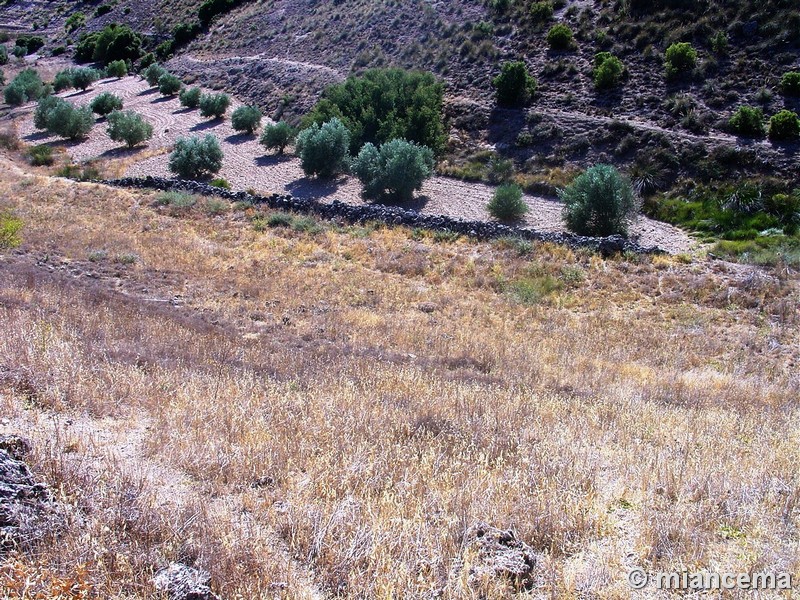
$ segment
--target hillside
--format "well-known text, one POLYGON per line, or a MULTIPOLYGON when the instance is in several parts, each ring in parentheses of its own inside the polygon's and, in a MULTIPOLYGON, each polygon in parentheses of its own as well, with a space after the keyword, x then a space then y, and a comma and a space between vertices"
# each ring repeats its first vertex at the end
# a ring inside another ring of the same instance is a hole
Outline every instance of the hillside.
MULTIPOLYGON (((475 153, 491 148, 513 158, 518 169, 542 181, 551 171, 573 169, 604 161, 620 164, 665 189, 681 175, 705 181, 756 175, 777 175, 797 179, 796 144, 743 139, 729 132, 727 121, 741 104, 760 106, 768 117, 784 107, 797 111, 800 100, 780 94, 780 75, 799 66, 800 13, 792 2, 666 2, 643 4, 621 1, 491 2, 365 2, 273 1, 246 2, 217 17, 193 42, 179 48, 168 66, 182 76, 216 88, 223 88, 258 104, 271 115, 283 113, 297 118, 308 110, 326 85, 367 67, 395 65, 432 71, 446 79, 451 132, 450 158, 454 167, 465 165, 475 153), (503 61, 523 59, 539 82, 539 91, 526 111, 497 110, 491 82, 503 61), (592 62, 599 51, 609 51, 621 59, 626 71, 622 85, 610 92, 597 92, 592 82, 592 62), (699 55, 695 70, 669 82, 665 76, 664 52, 674 42, 692 42, 699 55), (567 23, 574 35, 574 46, 561 52, 550 49, 545 34, 554 23, 567 23)), ((6 23, 22 25, 47 22, 51 48, 115 21, 128 23, 149 37, 151 48, 170 37, 174 25, 197 23, 196 4, 120 1, 106 14, 89 19, 69 35, 62 30, 68 16, 78 11, 91 16, 96 4, 18 1, 3 9, 6 23)))
MULTIPOLYGON (((0 347, 0 433, 23 433, 32 439, 32 473, 58 491, 59 508, 71 517, 24 551, 0 560, 7 598, 64 585, 106 598, 153 598, 152 573, 174 560, 207 570, 219 597, 343 598, 422 596, 509 598, 632 597, 624 575, 634 565, 660 571, 706 564, 722 571, 799 571, 794 532, 800 517, 797 500, 798 290, 796 278, 717 261, 693 261, 664 257, 609 260, 555 246, 482 243, 400 228, 345 226, 202 198, 163 202, 158 193, 123 191, 46 176, 6 151, 0 162, 0 212, 22 220, 21 246, 0 250, 0 312, 5 328, 0 347), (470 575, 468 528, 478 520, 513 531, 536 556, 528 592, 516 593, 513 581, 470 575)), ((633 597, 661 598, 653 588, 633 597)))

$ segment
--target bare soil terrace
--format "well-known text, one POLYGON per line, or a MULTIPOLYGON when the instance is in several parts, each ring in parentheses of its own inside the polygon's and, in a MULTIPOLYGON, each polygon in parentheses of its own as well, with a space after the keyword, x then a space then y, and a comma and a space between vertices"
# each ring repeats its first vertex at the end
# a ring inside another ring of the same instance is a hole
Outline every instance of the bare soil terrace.
MULTIPOLYGON (((250 136, 233 131, 229 119, 210 120, 202 118, 197 110, 184 109, 176 97, 164 97, 138 77, 130 76, 119 80, 106 78, 85 92, 68 92, 61 95, 77 105, 86 105, 101 92, 111 92, 123 98, 124 107, 142 114, 154 127, 154 134, 147 147, 128 150, 108 138, 102 120, 92 131, 87 140, 80 142, 65 142, 35 130, 32 120, 33 104, 18 113, 18 125, 21 138, 28 144, 49 143, 63 146, 75 161, 98 159, 108 160, 113 176, 169 176, 166 154, 177 139, 181 136, 214 134, 219 140, 226 157, 220 175, 228 180, 234 189, 254 189, 260 192, 290 193, 296 197, 313 198, 323 202, 335 199, 354 204, 363 203, 359 181, 348 177, 342 177, 332 182, 314 180, 304 176, 298 158, 266 154, 256 135, 250 136)), ((491 219, 485 208, 494 191, 491 186, 436 176, 426 182, 420 194, 409 207, 427 214, 438 214, 470 220, 486 220, 491 219)), ((631 229, 631 235, 644 245, 656 245, 671 253, 688 253, 698 248, 699 244, 683 231, 667 224, 640 217, 631 229)), ((524 224, 540 231, 562 231, 561 204, 552 199, 526 195, 525 199, 530 208, 524 224)), ((241 103, 234 100, 228 114, 241 103)))

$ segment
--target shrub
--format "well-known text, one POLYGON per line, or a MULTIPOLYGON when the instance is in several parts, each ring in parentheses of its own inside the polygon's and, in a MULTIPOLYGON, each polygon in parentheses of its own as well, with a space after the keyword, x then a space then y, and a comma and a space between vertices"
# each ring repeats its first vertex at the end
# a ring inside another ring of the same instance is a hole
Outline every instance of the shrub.
POLYGON ((110 4, 104 4, 97 7, 94 12, 93 16, 96 18, 104 15, 109 13, 114 7, 110 4))
POLYGON ((552 1, 538 1, 531 4, 529 11, 532 20, 536 23, 542 23, 549 20, 553 17, 554 9, 552 1))
POLYGON ((625 68, 621 60, 615 56, 608 52, 601 52, 595 55, 593 75, 594 84, 597 89, 609 89, 617 86, 620 82, 624 74, 625 68))
POLYGON ((715 35, 711 37, 710 41, 712 50, 715 54, 722 55, 726 54, 728 50, 729 45, 729 41, 727 33, 723 31, 718 31, 715 35))
POLYGON ((195 38, 201 31, 201 26, 197 23, 188 24, 186 23, 180 23, 174 27, 172 31, 173 39, 173 47, 178 47, 186 44, 195 38))
POLYGON ((100 78, 100 73, 96 69, 90 68, 75 68, 72 73, 72 80, 74 87, 75 87, 84 91, 100 78))
POLYGON ((296 151, 300 157, 303 170, 308 176, 315 175, 322 178, 329 178, 347 169, 349 157, 350 133, 343 123, 336 117, 321 126, 315 123, 303 131, 297 136, 296 151))
POLYGON ((260 143, 268 150, 272 149, 276 150, 277 154, 283 154, 284 150, 291 142, 295 136, 295 132, 291 126, 284 121, 265 126, 260 139, 260 143))
POLYGON ((74 69, 68 68, 57 73, 54 78, 53 86, 55 93, 74 88, 73 75, 74 69))
POLYGON ((172 96, 178 93, 182 87, 182 83, 179 78, 169 73, 165 73, 159 77, 158 84, 160 93, 165 96, 172 96))
POLYGON ((781 78, 780 85, 782 93, 788 96, 800 96, 800 72, 791 71, 783 74, 781 78))
POLYGON ((28 150, 28 154, 33 166, 44 166, 54 164, 52 148, 48 145, 44 144, 40 144, 32 147, 28 150))
POLYGON ((785 141, 796 140, 800 135, 800 123, 795 112, 788 110, 783 110, 771 117, 769 127, 769 139, 776 141, 785 141))
POLYGON ((154 64, 149 65, 143 73, 144 78, 151 87, 155 87, 158 86, 160 78, 168 72, 160 65, 156 63, 152 63, 154 64))
POLYGON ((608 236, 614 234, 627 235, 627 222, 637 210, 637 204, 630 182, 619 173, 614 167, 602 164, 592 167, 576 178, 574 182, 558 193, 564 203, 563 216, 566 225, 570 230, 582 235, 608 236))
POLYGON ((567 50, 574 47, 574 40, 572 31, 568 26, 562 23, 560 23, 553 26, 549 31, 547 35, 547 41, 550 47, 555 50, 567 50))
POLYGON ((69 103, 65 100, 56 96, 46 96, 40 100, 34 113, 34 126, 40 130, 46 130, 50 129, 50 125, 51 115, 56 107, 63 105, 68 105, 69 103))
POLYGON ((352 170, 364 186, 363 194, 366 198, 405 201, 412 199, 415 190, 420 190, 424 181, 432 175, 434 164, 433 152, 428 148, 398 138, 384 144, 379 148, 370 143, 365 144, 352 164, 352 170))
POLYGON ((60 137, 67 138, 73 140, 85 137, 87 136, 95 122, 93 115, 89 107, 75 108, 68 102, 64 101, 55 105, 50 111, 48 118, 48 131, 60 137))
POLYGON ((487 209, 492 216, 501 221, 508 222, 516 221, 522 218, 528 211, 528 206, 522 198, 522 190, 518 185, 511 183, 501 185, 497 188, 491 200, 487 205, 487 209))
POLYGON ((216 15, 222 14, 231 10, 241 3, 244 0, 205 0, 200 6, 198 13, 198 17, 203 27, 207 27, 216 15))
POLYGON ((230 103, 230 99, 228 95, 223 93, 217 94, 207 94, 202 95, 199 102, 200 112, 201 116, 219 118, 223 117, 228 108, 230 103))
POLYGON ((210 186, 215 187, 222 189, 230 189, 231 187, 229 182, 224 178, 217 178, 210 181, 209 184, 210 186))
POLYGON ((223 153, 215 136, 209 134, 204 137, 179 138, 169 159, 169 169, 180 177, 188 179, 195 179, 217 173, 222 168, 223 153))
POLYGON ((111 77, 115 77, 119 79, 127 75, 128 72, 127 67, 127 63, 123 60, 116 60, 109 63, 106 69, 107 74, 111 77))
POLYGON ((103 92, 94 98, 90 104, 90 107, 93 112, 101 116, 105 116, 115 111, 121 110, 123 106, 123 103, 121 98, 109 92, 103 92))
POLYGON ((23 46, 14 46, 13 50, 12 51, 13 56, 17 58, 22 58, 26 56, 27 54, 27 47, 23 46))
POLYGON ((34 53, 45 45, 45 42, 43 38, 39 36, 22 35, 17 37, 15 44, 15 49, 19 47, 22 51, 22 56, 34 53))
POLYGON ((0 45, 0 65, 4 65, 7 64, 9 59, 7 50, 5 45, 0 45))
POLYGON ((432 148, 436 154, 443 149, 446 138, 442 116, 443 86, 431 73, 413 72, 400 69, 372 69, 359 76, 351 76, 343 83, 329 87, 312 111, 303 121, 303 129, 313 123, 322 124, 336 118, 345 124, 350 133, 352 154, 356 154, 365 143, 381 144, 396 138, 402 138, 432 148))
POLYGON ((179 99, 182 106, 189 108, 195 108, 199 105, 201 94, 201 89, 197 87, 189 89, 185 88, 179 93, 179 99))
POLYGON ((65 22, 65 31, 69 33, 83 26, 86 22, 86 15, 81 12, 76 12, 71 15, 65 22))
POLYGON ((153 127, 138 114, 132 111, 116 111, 109 114, 107 132, 111 140, 125 143, 129 149, 151 138, 153 133, 153 127))
POLYGON ((91 59, 106 65, 116 60, 135 61, 142 55, 142 37, 126 25, 110 24, 100 32, 95 34, 93 49, 91 59))
POLYGON ((243 131, 249 134, 253 134, 260 125, 262 117, 260 110, 254 106, 241 106, 234 110, 231 116, 231 123, 234 130, 239 131, 243 131))
POLYGON ((19 234, 23 226, 23 221, 12 214, 8 212, 0 212, 0 248, 5 249, 12 249, 18 247, 21 243, 21 238, 19 234))
POLYGON ((728 122, 730 126, 738 135, 757 137, 763 137, 765 131, 764 122, 764 115, 762 109, 749 106, 740 106, 728 122))
POLYGON ((19 106, 28 102, 37 100, 44 95, 45 87, 38 74, 34 69, 25 69, 19 73, 5 89, 4 94, 5 102, 12 106, 19 106))
POLYGON ((697 62, 697 52, 689 42, 681 42, 670 45, 667 49, 665 56, 665 62, 666 74, 668 78, 675 78, 681 75, 690 73, 695 69, 697 62))
POLYGON ((492 83, 496 90, 498 104, 502 106, 514 107, 526 104, 535 92, 537 87, 537 82, 529 73, 523 61, 504 63, 498 76, 493 79, 492 83))

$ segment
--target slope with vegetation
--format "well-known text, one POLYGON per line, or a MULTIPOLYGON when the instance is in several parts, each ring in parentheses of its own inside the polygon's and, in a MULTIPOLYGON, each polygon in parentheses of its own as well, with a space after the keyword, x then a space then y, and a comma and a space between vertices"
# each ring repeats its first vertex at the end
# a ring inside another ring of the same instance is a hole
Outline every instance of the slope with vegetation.
POLYGON ((659 257, 603 259, 593 254, 511 239, 488 242, 373 224, 349 226, 191 195, 123 191, 32 173, 16 152, 4 149, 0 162, 0 228, 16 249, 0 248, 0 310, 5 328, 0 343, 1 432, 22 431, 33 438, 32 469, 55 490, 71 516, 41 539, 0 559, 4 585, 13 599, 64 589, 91 597, 154 597, 152 572, 174 560, 210 571, 212 588, 223 598, 257 598, 266 588, 291 598, 423 597, 432 594, 455 598, 630 596, 625 574, 634 565, 657 571, 679 570, 688 564, 731 572, 788 571, 800 576, 794 532, 800 517, 797 465, 799 324, 797 276, 718 262, 659 257), (479 520, 513 531, 536 555, 531 592, 521 591, 512 579, 469 576, 477 557, 465 552, 465 531, 479 520))

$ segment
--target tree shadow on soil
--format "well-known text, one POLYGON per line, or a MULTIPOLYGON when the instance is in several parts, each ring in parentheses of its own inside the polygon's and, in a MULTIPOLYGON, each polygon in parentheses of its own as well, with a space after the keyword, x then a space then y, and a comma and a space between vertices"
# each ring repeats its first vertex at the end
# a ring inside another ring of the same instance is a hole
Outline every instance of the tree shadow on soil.
POLYGON ((371 202, 376 205, 389 206, 395 207, 417 212, 421 212, 430 201, 430 197, 426 195, 421 195, 415 196, 410 200, 406 201, 396 201, 385 199, 371 202))
POLYGON ((223 123, 223 119, 219 118, 215 118, 217 119, 206 120, 199 123, 190 128, 190 131, 203 131, 214 128, 223 123))
POLYGON ((287 154, 271 154, 257 157, 254 162, 255 162, 256 166, 263 167, 270 167, 279 165, 291 161, 292 157, 287 154))
POLYGON ((257 139, 254 134, 240 133, 236 133, 238 134, 233 134, 225 138, 224 141, 230 144, 234 145, 238 145, 243 144, 247 142, 252 141, 257 139))
POLYGON ((152 87, 154 88, 149 88, 146 90, 142 91, 138 93, 138 96, 144 96, 151 95, 159 92, 157 87, 152 87))
POLYGON ((286 186, 286 190, 293 196, 300 199, 317 199, 335 194, 339 187, 346 182, 346 177, 340 176, 336 178, 328 180, 324 179, 313 179, 306 177, 300 178, 290 183, 286 186))
POLYGON ((39 131, 41 132, 32 133, 25 136, 24 135, 22 139, 28 142, 34 142, 44 140, 50 138, 51 134, 46 131, 39 131))

